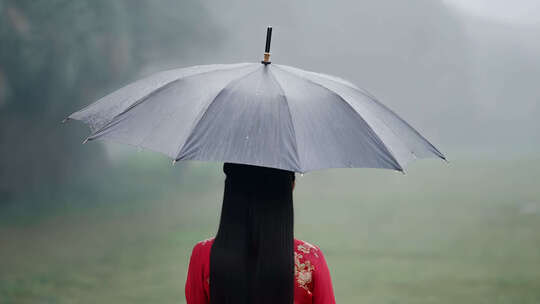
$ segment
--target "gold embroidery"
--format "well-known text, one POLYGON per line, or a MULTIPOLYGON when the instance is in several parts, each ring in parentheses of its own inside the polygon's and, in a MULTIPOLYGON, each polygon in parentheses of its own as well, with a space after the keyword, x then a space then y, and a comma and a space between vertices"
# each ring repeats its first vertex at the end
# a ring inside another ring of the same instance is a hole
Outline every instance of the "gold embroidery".
POLYGON ((308 259, 302 263, 301 259, 303 259, 303 255, 296 252, 294 252, 295 268, 295 275, 298 285, 309 293, 311 293, 310 289, 308 285, 312 282, 312 272, 315 268, 308 259))
POLYGON ((297 248, 300 251, 304 253, 309 253, 310 251, 310 250, 302 245, 298 245, 297 248))
POLYGON ((304 244, 299 244, 297 247, 298 250, 304 253, 309 254, 311 251, 311 249, 315 249, 313 251, 313 255, 318 258, 319 257, 317 253, 318 250, 317 247, 309 243, 304 241, 304 244))

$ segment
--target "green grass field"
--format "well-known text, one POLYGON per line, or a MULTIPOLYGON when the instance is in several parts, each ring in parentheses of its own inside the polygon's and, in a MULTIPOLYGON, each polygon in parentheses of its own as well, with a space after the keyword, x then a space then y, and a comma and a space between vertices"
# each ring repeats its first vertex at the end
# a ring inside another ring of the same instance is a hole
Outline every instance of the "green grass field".
MULTIPOLYGON (((537 159, 494 161, 495 160, 456 159, 449 164, 433 160, 418 162, 411 165, 406 175, 390 171, 367 169, 321 171, 298 176, 295 194, 295 229, 297 237, 321 246, 332 273, 337 303, 540 303, 540 165, 537 159)), ((0 225, 0 303, 183 303, 186 269, 192 246, 198 241, 215 234, 221 204, 223 176, 218 166, 193 163, 177 170, 185 169, 180 179, 165 182, 145 177, 145 169, 133 169, 132 175, 140 177, 135 184, 117 184, 128 192, 146 184, 154 184, 150 191, 161 194, 150 200, 146 195, 134 195, 83 205, 75 204, 38 216, 3 216, 0 225)), ((84 194, 84 201, 92 201, 92 194, 84 194)), ((163 172, 174 170, 165 165, 160 165, 163 172)), ((106 180, 115 188, 115 180, 106 180)))

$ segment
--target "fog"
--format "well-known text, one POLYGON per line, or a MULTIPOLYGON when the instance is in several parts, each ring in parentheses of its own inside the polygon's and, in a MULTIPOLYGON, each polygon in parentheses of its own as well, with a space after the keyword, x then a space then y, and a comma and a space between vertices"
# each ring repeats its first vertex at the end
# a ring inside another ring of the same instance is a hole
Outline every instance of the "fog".
POLYGON ((80 144, 90 131, 80 122, 59 123, 70 113, 131 82, 161 70, 201 64, 247 62, 258 62, 262 59, 267 25, 273 26, 271 62, 342 77, 369 91, 427 137, 451 161, 423 160, 410 164, 406 175, 374 169, 326 170, 298 176, 295 192, 295 234, 322 246, 328 259, 339 303, 539 303, 540 279, 534 265, 540 264, 540 194, 539 190, 540 114, 540 3, 536 0, 409 0, 319 1, 75 0, 0 0, 0 302, 5 303, 180 303, 187 261, 194 242, 215 234, 223 190, 223 177, 218 163, 180 162, 174 168, 165 156, 101 141, 80 144))
POLYGON ((68 130, 56 123, 70 113, 127 83, 163 69, 200 64, 261 61, 266 26, 273 25, 272 62, 340 76, 369 91, 414 126, 452 159, 466 155, 494 158, 509 158, 535 154, 539 150, 540 134, 537 119, 539 113, 540 40, 539 9, 535 1, 504 2, 447 0, 443 1, 419 0, 403 2, 389 1, 256 1, 234 0, 225 2, 167 1, 155 2, 133 1, 105 2, 72 1, 68 4, 58 1, 32 3, 2 0, 0 6, 2 19, 0 65, 0 96, 2 172, 2 193, 18 193, 34 189, 34 185, 43 183, 41 178, 55 172, 52 184, 60 184, 71 176, 74 168, 88 171, 88 167, 76 161, 83 156, 102 164, 101 151, 131 151, 111 145, 97 144, 84 150, 77 142, 87 133, 81 125, 68 130))
POLYGON ((57 150, 43 151, 42 131, 63 142, 66 136, 55 123, 71 112, 132 81, 162 69, 200 64, 259 61, 262 55, 266 25, 274 26, 272 50, 273 62, 343 77, 368 90, 422 132, 453 160, 454 153, 506 158, 512 155, 534 154, 539 148, 538 99, 540 88, 537 83, 540 72, 540 40, 536 39, 540 33, 538 5, 533 1, 506 2, 502 1, 419 0, 403 2, 389 1, 341 1, 323 2, 301 1, 246 1, 242 0, 203 2, 162 1, 150 4, 142 1, 96 2, 75 1, 69 4, 59 1, 30 3, 2 0, 1 5, 3 39, 0 66, 0 110, 2 114, 2 155, 23 156, 5 162, 2 179, 14 180, 12 175, 21 176, 19 183, 30 178, 20 172, 22 167, 30 171, 45 165, 25 154, 32 149, 61 168, 63 163, 55 158, 63 149, 75 149, 72 138, 57 150), (27 120, 29 113, 34 113, 36 121, 45 123, 35 130, 27 120), (33 140, 20 142, 23 132, 33 140), (14 112, 25 117, 15 119, 14 112))
POLYGON ((470 15, 474 17, 489 18, 493 21, 508 24, 531 25, 539 25, 540 9, 540 2, 533 0, 521 0, 509 2, 502 0, 491 1, 487 0, 476 0, 472 1, 460 0, 445 0, 443 2, 453 7, 460 9, 460 13, 470 15))

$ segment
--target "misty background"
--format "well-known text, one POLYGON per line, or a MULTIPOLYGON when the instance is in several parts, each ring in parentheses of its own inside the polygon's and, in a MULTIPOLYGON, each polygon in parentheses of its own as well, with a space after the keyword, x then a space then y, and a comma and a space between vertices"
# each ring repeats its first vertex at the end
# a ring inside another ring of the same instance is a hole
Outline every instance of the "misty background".
POLYGON ((540 193, 538 189, 540 140, 540 85, 540 3, 531 0, 507 1, 469 0, 264 1, 124 0, 62 0, 34 1, 0 0, 0 247, 0 303, 91 303, 182 302, 186 263, 193 243, 216 233, 223 179, 219 164, 185 163, 172 167, 167 157, 101 141, 80 145, 90 131, 79 122, 59 123, 69 114, 132 81, 164 69, 211 63, 257 62, 261 61, 267 25, 273 26, 272 62, 339 76, 369 91, 423 134, 448 157, 449 165, 432 159, 411 164, 406 175, 383 170, 364 169, 319 171, 301 176, 295 194, 296 234, 320 246, 328 257, 338 302, 405 303, 539 303, 540 274, 530 266, 540 264, 540 193))

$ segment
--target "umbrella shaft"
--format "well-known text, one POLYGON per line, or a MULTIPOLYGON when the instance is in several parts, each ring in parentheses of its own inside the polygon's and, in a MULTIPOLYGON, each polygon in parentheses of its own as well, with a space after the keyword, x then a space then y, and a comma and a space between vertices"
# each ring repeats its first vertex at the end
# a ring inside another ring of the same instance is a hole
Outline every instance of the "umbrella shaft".
POLYGON ((270 48, 272 32, 272 27, 268 27, 267 30, 266 42, 265 49, 265 53, 269 53, 270 52, 270 48))
POLYGON ((266 65, 271 63, 270 60, 270 48, 272 32, 272 27, 268 27, 267 30, 266 42, 265 49, 264 58, 262 62, 261 60, 261 63, 266 65))

